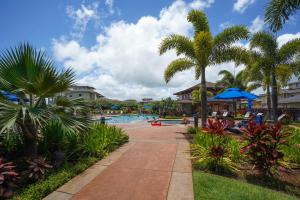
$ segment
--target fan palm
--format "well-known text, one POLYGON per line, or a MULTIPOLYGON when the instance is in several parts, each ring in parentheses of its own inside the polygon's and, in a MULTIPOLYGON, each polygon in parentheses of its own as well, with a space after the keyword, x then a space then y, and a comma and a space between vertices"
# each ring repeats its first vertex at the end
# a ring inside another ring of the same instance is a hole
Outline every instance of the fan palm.
POLYGON ((18 103, 11 102, 3 98, 0 101, 0 131, 3 132, 13 129, 22 134, 24 142, 25 148, 24 154, 28 156, 36 156, 37 152, 37 143, 39 134, 41 127, 45 125, 50 121, 55 120, 62 124, 63 127, 71 131, 85 130, 86 126, 87 118, 78 116, 74 116, 73 109, 80 106, 80 102, 57 101, 58 106, 50 106, 46 104, 46 98, 51 97, 68 89, 73 84, 75 75, 71 69, 61 72, 57 71, 52 60, 45 55, 42 51, 38 51, 26 43, 5 51, 0 56, 0 90, 15 94, 18 98, 18 103), (74 107, 75 104, 79 106, 74 107))
POLYGON ((271 84, 272 92, 271 90, 272 102, 272 117, 276 122, 278 115, 278 81, 285 83, 289 80, 292 74, 299 75, 300 69, 300 61, 299 57, 300 49, 300 39, 295 39, 288 42, 279 48, 279 46, 275 37, 271 34, 264 32, 256 32, 250 40, 250 48, 253 52, 252 51, 252 55, 255 65, 262 67, 263 71, 262 76, 265 78, 261 79, 266 85, 271 84))
POLYGON ((285 21, 289 20, 289 17, 294 14, 296 10, 300 8, 300 0, 270 0, 269 4, 267 6, 265 13, 265 22, 269 23, 270 25, 270 29, 275 32, 276 32, 282 28, 282 26, 285 22, 285 21))
POLYGON ((205 68, 210 65, 214 65, 219 63, 231 61, 236 61, 241 62, 242 59, 245 52, 242 47, 232 46, 233 43, 239 40, 248 38, 249 33, 246 27, 242 26, 234 26, 226 29, 214 37, 212 35, 210 31, 208 21, 206 15, 202 12, 197 10, 193 10, 188 13, 187 19, 194 26, 194 35, 193 39, 183 36, 174 34, 169 36, 162 41, 159 48, 160 56, 171 49, 175 49, 178 56, 183 56, 171 62, 165 71, 164 76, 166 82, 168 83, 173 76, 178 72, 193 68, 195 69, 195 78, 198 79, 201 75, 201 118, 202 126, 205 127, 207 115, 207 94, 205 72, 205 68))

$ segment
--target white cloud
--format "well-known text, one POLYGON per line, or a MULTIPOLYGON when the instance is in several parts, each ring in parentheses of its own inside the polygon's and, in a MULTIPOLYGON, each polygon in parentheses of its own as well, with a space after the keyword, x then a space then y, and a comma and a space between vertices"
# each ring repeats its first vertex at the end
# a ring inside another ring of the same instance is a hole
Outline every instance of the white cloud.
MULTIPOLYGON (((193 85, 200 82, 194 80, 194 70, 185 71, 176 75, 169 84, 165 84, 163 77, 163 73, 166 67, 172 60, 176 58, 175 52, 169 52, 161 56, 158 53, 158 46, 163 38, 172 33, 186 35, 190 35, 192 28, 191 24, 187 22, 186 17, 188 11, 194 7, 197 1, 190 3, 186 3, 181 0, 172 3, 169 7, 162 9, 158 17, 148 16, 141 17, 136 23, 128 23, 124 21, 114 22, 101 33, 97 36, 95 45, 90 48, 84 46, 75 40, 53 39, 53 49, 56 59, 63 63, 66 68, 70 66, 78 73, 78 83, 94 86, 100 92, 109 98, 128 99, 134 98, 139 99, 146 97, 152 97, 158 99, 172 95, 175 92, 193 85)), ((219 78, 217 74, 222 69, 233 69, 235 63, 226 63, 221 65, 208 67, 206 75, 208 81, 215 81, 219 78)))
POLYGON ((202 10, 206 8, 208 8, 213 4, 215 0, 205 0, 207 1, 199 0, 195 0, 193 1, 188 5, 193 9, 198 9, 202 10))
POLYGON ((238 12, 240 13, 244 13, 244 12, 249 6, 255 2, 255 0, 236 0, 236 1, 233 6, 233 10, 238 12))
POLYGON ((258 16, 251 22, 251 26, 249 28, 250 32, 253 33, 263 30, 264 24, 264 20, 259 16, 258 16))
POLYGON ((109 10, 109 11, 112 15, 114 12, 113 6, 114 4, 114 0, 105 0, 105 4, 108 6, 109 10))
POLYGON ((68 5, 66 8, 66 12, 68 17, 72 19, 74 22, 73 29, 71 33, 71 36, 76 39, 81 39, 83 36, 86 30, 87 26, 90 21, 95 21, 93 22, 97 25, 99 22, 100 17, 99 16, 97 9, 98 9, 98 3, 94 3, 90 5, 86 5, 82 4, 81 3, 80 8, 76 9, 72 6, 68 5))
POLYGON ((280 35, 277 39, 277 41, 280 47, 284 44, 294 39, 300 38, 300 32, 299 32, 295 34, 286 34, 280 35))
POLYGON ((220 24, 219 27, 220 30, 223 30, 232 26, 233 24, 231 22, 227 21, 225 22, 220 24))

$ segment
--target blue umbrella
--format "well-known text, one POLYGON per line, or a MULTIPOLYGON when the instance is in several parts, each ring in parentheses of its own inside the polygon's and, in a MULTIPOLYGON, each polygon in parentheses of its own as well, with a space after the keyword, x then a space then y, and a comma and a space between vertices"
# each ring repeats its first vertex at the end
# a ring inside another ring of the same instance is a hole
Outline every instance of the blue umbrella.
MULTIPOLYGON (((6 99, 10 101, 17 102, 19 101, 19 97, 18 99, 17 95, 13 94, 10 93, 5 91, 1 91, 1 93, 6 99)), ((30 101, 28 99, 24 99, 25 103, 26 102, 30 101)))
POLYGON ((243 91, 238 88, 229 88, 227 89, 223 92, 214 97, 214 99, 250 99, 252 100, 257 98, 257 96, 253 94, 243 91))
POLYGON ((214 97, 214 99, 248 99, 248 110, 251 110, 252 106, 252 102, 251 100, 258 98, 256 95, 243 91, 238 88, 228 88, 223 92, 214 97))
POLYGON ((152 109, 152 106, 148 105, 144 105, 144 109, 152 109))
POLYGON ((118 110, 119 108, 119 106, 115 105, 114 105, 110 108, 113 110, 118 110))

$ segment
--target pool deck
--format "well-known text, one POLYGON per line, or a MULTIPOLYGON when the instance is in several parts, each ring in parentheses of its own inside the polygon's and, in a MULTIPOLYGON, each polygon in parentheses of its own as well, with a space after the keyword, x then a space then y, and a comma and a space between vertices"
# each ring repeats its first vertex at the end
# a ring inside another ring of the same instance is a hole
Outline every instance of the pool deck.
POLYGON ((117 125, 123 128, 130 137, 130 141, 112 153, 106 158, 98 162, 81 174, 77 176, 45 198, 47 200, 60 200, 64 199, 81 200, 193 200, 192 168, 187 151, 189 148, 189 144, 184 135, 186 128, 184 125, 169 125, 157 127, 153 127, 143 121, 138 123, 117 125))

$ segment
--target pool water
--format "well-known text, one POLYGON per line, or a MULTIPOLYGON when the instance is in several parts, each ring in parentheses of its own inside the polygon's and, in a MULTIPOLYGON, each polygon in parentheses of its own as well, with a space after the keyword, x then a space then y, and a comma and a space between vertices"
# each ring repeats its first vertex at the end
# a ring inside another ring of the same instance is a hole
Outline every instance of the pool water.
POLYGON ((111 124, 121 124, 132 123, 142 121, 146 121, 156 119, 159 117, 156 115, 120 115, 118 116, 112 116, 106 119, 106 123, 111 124))

